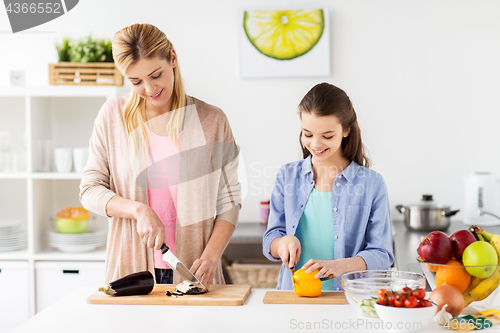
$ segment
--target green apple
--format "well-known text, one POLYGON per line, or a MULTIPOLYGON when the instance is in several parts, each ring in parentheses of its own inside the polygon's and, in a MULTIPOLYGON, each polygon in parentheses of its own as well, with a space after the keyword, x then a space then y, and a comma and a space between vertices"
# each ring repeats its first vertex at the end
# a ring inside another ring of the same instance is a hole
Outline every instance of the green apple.
POLYGON ((472 243, 466 247, 463 253, 463 263, 467 271, 473 276, 480 278, 486 278, 493 274, 494 271, 498 262, 498 257, 497 253, 492 245, 485 241, 477 241, 472 243))

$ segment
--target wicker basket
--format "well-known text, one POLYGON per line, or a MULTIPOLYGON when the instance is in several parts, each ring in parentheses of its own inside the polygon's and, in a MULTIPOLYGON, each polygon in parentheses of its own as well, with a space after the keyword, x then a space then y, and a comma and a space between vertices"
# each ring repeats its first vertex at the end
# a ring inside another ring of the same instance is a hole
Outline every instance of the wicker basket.
POLYGON ((56 64, 49 64, 49 83, 52 85, 100 85, 123 86, 123 76, 114 63, 105 62, 101 63, 82 63, 60 62, 56 64))
POLYGON ((226 267, 228 274, 231 279, 233 284, 249 284, 254 288, 276 288, 281 265, 269 261, 265 259, 245 259, 243 260, 235 260, 232 265, 226 267))

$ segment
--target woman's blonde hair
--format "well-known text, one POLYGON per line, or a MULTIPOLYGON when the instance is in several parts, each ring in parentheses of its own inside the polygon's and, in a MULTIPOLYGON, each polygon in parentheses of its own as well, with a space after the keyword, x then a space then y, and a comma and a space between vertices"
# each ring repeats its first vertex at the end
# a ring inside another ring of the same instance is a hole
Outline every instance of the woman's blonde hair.
MULTIPOLYGON (((172 60, 171 51, 173 46, 166 36, 161 30, 154 26, 149 24, 134 24, 119 31, 115 34, 112 43, 112 50, 115 63, 120 71, 124 73, 128 67, 143 58, 149 58, 158 57, 166 59, 170 64, 172 60)), ((147 145, 149 145, 149 141, 145 126, 147 121, 145 100, 132 90, 131 91, 128 98, 124 105, 123 114, 123 118, 126 131, 130 138, 135 152, 138 144, 138 138, 134 135, 134 131, 139 127, 139 132, 143 137, 147 145)), ((177 148, 178 136, 181 131, 184 114, 184 108, 186 104, 186 97, 183 83, 178 63, 173 69, 174 75, 174 85, 172 95, 172 115, 167 125, 167 133, 170 137, 177 148)))

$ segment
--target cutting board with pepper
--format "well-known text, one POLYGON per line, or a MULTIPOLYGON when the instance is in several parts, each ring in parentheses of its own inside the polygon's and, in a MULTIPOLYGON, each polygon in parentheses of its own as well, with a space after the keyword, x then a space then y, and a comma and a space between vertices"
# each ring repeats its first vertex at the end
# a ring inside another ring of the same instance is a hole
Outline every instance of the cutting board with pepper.
POLYGON ((346 300, 344 292, 322 292, 320 296, 314 297, 305 297, 297 295, 294 291, 267 291, 264 297, 263 302, 265 304, 345 304, 346 300))
POLYGON ((155 285, 152 291, 148 295, 128 296, 113 296, 107 295, 100 291, 96 291, 87 298, 87 303, 91 304, 138 305, 200 305, 223 306, 236 306, 243 305, 251 290, 251 285, 211 285, 208 293, 194 295, 172 296, 165 295, 167 291, 174 292, 176 285, 172 284, 163 284, 161 285, 155 285))

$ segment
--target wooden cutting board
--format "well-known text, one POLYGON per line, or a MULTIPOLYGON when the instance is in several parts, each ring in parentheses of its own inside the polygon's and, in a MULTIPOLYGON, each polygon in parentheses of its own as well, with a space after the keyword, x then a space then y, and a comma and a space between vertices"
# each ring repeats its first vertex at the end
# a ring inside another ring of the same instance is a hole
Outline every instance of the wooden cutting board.
POLYGON ((321 296, 315 297, 303 297, 298 295, 293 291, 267 291, 264 297, 263 302, 265 304, 345 304, 346 302, 345 296, 344 292, 322 292, 321 296))
POLYGON ((251 285, 211 285, 208 293, 197 295, 169 296, 165 295, 167 290, 173 292, 176 285, 170 284, 164 284, 160 285, 156 285, 151 293, 147 295, 133 296, 109 296, 100 291, 96 291, 87 298, 87 303, 92 304, 104 304, 143 305, 200 305, 223 306, 238 306, 244 304, 251 290, 251 285))

